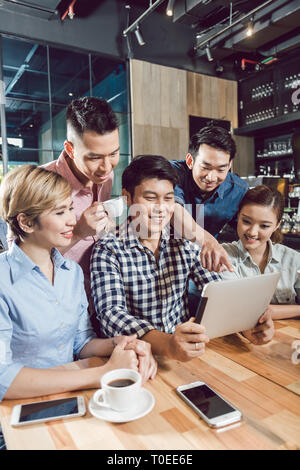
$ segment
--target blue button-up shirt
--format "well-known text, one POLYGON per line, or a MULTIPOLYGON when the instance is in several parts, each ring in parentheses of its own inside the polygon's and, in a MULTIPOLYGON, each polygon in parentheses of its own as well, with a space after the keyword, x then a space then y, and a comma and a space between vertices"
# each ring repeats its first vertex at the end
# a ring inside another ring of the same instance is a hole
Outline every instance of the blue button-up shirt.
POLYGON ((7 226, 5 222, 0 218, 0 241, 3 248, 5 250, 8 248, 7 243, 6 237, 7 235, 7 226))
POLYGON ((170 162, 177 172, 179 179, 179 183, 175 188, 175 201, 184 206, 197 222, 197 223, 214 236, 217 237, 224 225, 229 222, 234 224, 239 204, 248 189, 247 183, 235 174, 228 172, 226 179, 220 185, 216 190, 212 192, 207 199, 203 199, 203 194, 195 182, 191 171, 184 160, 175 160, 170 162))
POLYGON ((52 285, 40 269, 14 242, 9 250, 0 255, 0 401, 2 399, 10 385, 22 367, 47 368, 70 362, 79 354, 84 345, 96 336, 91 326, 87 309, 87 301, 84 289, 82 270, 76 263, 63 257, 55 248, 52 252, 52 258, 54 265, 54 285, 52 285))

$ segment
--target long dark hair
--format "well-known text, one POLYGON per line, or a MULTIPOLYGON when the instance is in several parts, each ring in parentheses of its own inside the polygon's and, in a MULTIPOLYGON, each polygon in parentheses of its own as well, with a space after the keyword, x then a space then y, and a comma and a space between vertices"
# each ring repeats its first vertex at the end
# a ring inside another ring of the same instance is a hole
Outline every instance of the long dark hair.
MULTIPOLYGON (((238 212, 239 214, 244 206, 250 204, 254 204, 263 206, 268 207, 274 210, 276 214, 277 219, 277 223, 280 223, 283 215, 284 207, 284 199, 280 192, 265 185, 261 185, 247 191, 240 203, 238 212)), ((271 239, 273 243, 278 243, 282 242, 283 237, 279 226, 276 231, 272 234, 271 239)))

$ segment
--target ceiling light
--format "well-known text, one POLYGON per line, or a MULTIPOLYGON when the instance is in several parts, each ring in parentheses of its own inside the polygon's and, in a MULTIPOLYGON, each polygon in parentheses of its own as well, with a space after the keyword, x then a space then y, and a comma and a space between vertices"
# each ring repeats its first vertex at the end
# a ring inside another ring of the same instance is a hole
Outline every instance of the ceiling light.
POLYGON ((210 48, 209 45, 207 45, 205 51, 206 49, 206 53, 208 61, 211 62, 214 60, 211 54, 210 48))
POLYGON ((166 15, 169 16, 173 16, 174 12, 174 4, 175 0, 169 0, 168 3, 168 5, 166 11, 166 15))
POLYGON ((251 37, 252 36, 254 31, 254 26, 253 19, 252 17, 249 23, 246 31, 246 35, 249 37, 251 37))
POLYGON ((141 46, 145 45, 145 41, 144 41, 143 37, 139 28, 139 25, 137 25, 137 26, 134 32, 135 32, 135 35, 138 42, 140 46, 141 46))
POLYGON ((224 70, 224 68, 222 64, 218 62, 215 68, 216 73, 217 73, 221 74, 224 70))

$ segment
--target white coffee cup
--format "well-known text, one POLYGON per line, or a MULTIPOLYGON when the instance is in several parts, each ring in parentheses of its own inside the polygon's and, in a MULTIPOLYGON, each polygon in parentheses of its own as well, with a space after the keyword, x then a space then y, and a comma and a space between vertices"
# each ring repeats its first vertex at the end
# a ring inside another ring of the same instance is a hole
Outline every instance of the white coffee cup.
POLYGON ((105 210, 112 219, 116 218, 121 216, 126 206, 125 202, 122 196, 117 198, 105 201, 102 203, 105 210))
POLYGON ((136 371, 132 369, 116 369, 104 374, 101 380, 101 389, 96 391, 93 397, 94 402, 101 407, 110 408, 117 411, 125 411, 131 408, 136 403, 141 387, 142 382, 141 375, 136 371), (127 382, 133 382, 130 384, 127 382))

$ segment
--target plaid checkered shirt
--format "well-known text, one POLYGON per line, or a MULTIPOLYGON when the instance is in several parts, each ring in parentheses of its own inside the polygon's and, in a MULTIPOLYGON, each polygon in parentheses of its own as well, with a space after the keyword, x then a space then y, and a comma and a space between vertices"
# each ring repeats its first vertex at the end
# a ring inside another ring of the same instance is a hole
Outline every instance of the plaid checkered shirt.
POLYGON ((192 279, 200 291, 207 282, 220 280, 218 273, 210 272, 202 267, 200 259, 201 247, 189 241, 172 237, 168 230, 164 230, 160 240, 160 253, 157 262, 153 252, 139 241, 128 221, 117 227, 114 234, 109 233, 95 244, 91 259, 91 285, 93 298, 97 316, 101 329, 105 336, 110 337, 123 334, 127 335, 136 333, 138 337, 142 337, 152 329, 160 330, 169 333, 173 333, 177 325, 188 320, 190 316, 188 308, 188 280, 192 279))

